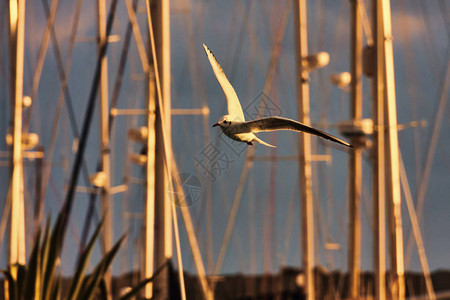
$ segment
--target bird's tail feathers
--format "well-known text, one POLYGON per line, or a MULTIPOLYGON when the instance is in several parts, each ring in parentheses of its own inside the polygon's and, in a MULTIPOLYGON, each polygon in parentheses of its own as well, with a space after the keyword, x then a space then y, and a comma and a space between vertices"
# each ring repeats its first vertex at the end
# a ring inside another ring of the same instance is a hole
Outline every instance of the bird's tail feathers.
POLYGON ((276 146, 274 146, 263 141, 257 137, 255 136, 253 140, 254 141, 260 142, 259 143, 269 147, 276 148, 276 146))

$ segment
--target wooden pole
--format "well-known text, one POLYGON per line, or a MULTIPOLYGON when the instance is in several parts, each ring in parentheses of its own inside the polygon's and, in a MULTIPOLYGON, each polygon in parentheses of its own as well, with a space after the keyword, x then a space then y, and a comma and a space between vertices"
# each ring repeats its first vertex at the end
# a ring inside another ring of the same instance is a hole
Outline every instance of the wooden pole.
POLYGON ((390 0, 379 0, 380 9, 379 21, 382 25, 384 60, 384 71, 385 101, 386 106, 385 109, 386 116, 385 123, 387 127, 386 134, 386 156, 387 160, 386 169, 389 222, 390 242, 390 265, 393 276, 392 295, 393 299, 403 300, 405 298, 404 275, 403 240, 401 209, 401 199, 400 180, 399 155, 396 104, 394 66, 393 54, 392 33, 390 4, 390 0))
MULTIPOLYGON (((352 299, 357 299, 359 295, 361 244, 361 217, 360 208, 361 192, 362 170, 362 154, 361 143, 358 136, 352 136, 351 143, 355 146, 354 150, 350 152, 349 179, 349 252, 348 266, 350 274, 350 295, 352 299)), ((352 75, 350 100, 352 122, 356 122, 362 119, 362 43, 363 37, 361 17, 359 11, 360 7, 359 0, 352 0, 351 3, 351 62, 351 75, 352 75)))
MULTIPOLYGON (((315 298, 314 285, 314 274, 313 270, 314 264, 314 243, 313 234, 314 230, 313 215, 312 183, 311 179, 312 175, 311 162, 311 146, 310 135, 304 134, 299 134, 299 176, 301 191, 301 236, 302 258, 302 266, 305 276, 305 292, 308 300, 312 300, 315 298)), ((297 75, 296 79, 297 87, 297 106, 299 121, 305 124, 310 124, 309 111, 309 95, 308 72, 302 62, 302 58, 307 56, 308 52, 307 41, 307 17, 306 0, 296 0, 294 7, 294 21, 296 44, 296 63, 297 75)))
MULTIPOLYGON (((109 112, 108 89, 108 64, 107 57, 106 55, 101 58, 100 67, 99 95, 100 133, 100 147, 101 165, 100 172, 102 172, 104 176, 103 186, 101 188, 101 205, 102 215, 104 216, 103 239, 103 250, 105 254, 112 247, 113 231, 113 220, 112 216, 113 212, 113 203, 110 199, 110 156, 109 133, 109 112)), ((101 45, 107 44, 106 27, 106 5, 105 0, 97 0, 98 16, 98 48, 100 52, 101 45)), ((111 271, 108 271, 106 275, 106 282, 109 292, 111 289, 111 271)), ((112 295, 108 295, 109 300, 112 295)))
MULTIPOLYGON (((156 135, 155 172, 155 268, 158 268, 172 258, 172 217, 169 193, 167 189, 169 181, 171 177, 168 170, 171 170, 171 161, 164 158, 166 151, 170 151, 171 145, 171 121, 170 74, 170 12, 169 1, 158 0, 151 3, 152 7, 151 13, 153 22, 156 56, 157 62, 153 61, 153 64, 157 63, 160 80, 160 85, 161 93, 156 96, 162 97, 162 101, 156 103, 156 110, 160 112, 156 116, 156 135), (167 135, 162 134, 164 129, 167 135), (164 118, 158 117, 163 114, 164 118), (162 107, 157 103, 162 103, 162 107), (168 164, 167 169, 164 164, 168 164)), ((155 286, 158 290, 157 299, 168 299, 170 290, 169 283, 169 269, 165 268, 155 281, 155 286)))
MULTIPOLYGON (((156 115, 155 86, 153 73, 151 71, 148 77, 148 121, 147 126, 148 130, 147 143, 147 168, 146 173, 147 177, 146 194, 146 201, 145 242, 144 265, 144 277, 149 278, 153 276, 154 266, 154 260, 155 210, 155 132, 155 119, 156 115)), ((153 297, 153 282, 146 285, 144 293, 147 300, 153 297)))
POLYGON ((373 231, 374 243, 373 259, 375 275, 375 299, 380 300, 386 299, 386 283, 385 279, 386 267, 386 245, 385 247, 386 219, 385 213, 386 207, 385 200, 385 160, 384 143, 385 139, 384 122, 384 85, 383 81, 384 65, 382 42, 383 38, 378 19, 380 14, 378 0, 373 0, 372 8, 373 14, 373 21, 374 43, 372 61, 372 67, 374 71, 372 83, 373 103, 373 113, 374 135, 372 152, 373 154, 373 196, 374 222, 373 231))
POLYGON ((10 247, 10 264, 18 263, 25 264, 25 231, 23 187, 23 168, 22 129, 23 85, 24 55, 25 14, 25 0, 9 0, 10 24, 10 40, 11 46, 10 50, 11 60, 11 76, 12 80, 11 89, 12 102, 14 106, 13 115, 13 142, 12 169, 11 192, 11 224, 10 247))
MULTIPOLYGON (((213 299, 214 295, 208 284, 202 259, 195 233, 191 216, 187 207, 181 206, 180 209, 185 225, 190 245, 192 250, 194 261, 198 274, 200 283, 205 300, 213 299)), ((164 114, 157 110, 157 115, 161 120, 161 122, 156 122, 161 128, 161 133, 160 137, 164 146, 164 152, 166 164, 166 170, 169 174, 169 178, 173 178, 175 185, 177 194, 181 195, 181 199, 184 199, 184 191, 181 185, 181 179, 180 179, 176 162, 173 158, 172 148, 169 146, 170 140, 168 127, 165 121, 167 114, 170 118, 170 112, 168 109, 164 114)), ((148 23, 150 35, 151 46, 151 50, 153 61, 153 69, 155 73, 156 88, 158 99, 157 103, 159 107, 163 107, 162 87, 159 75, 159 69, 158 64, 155 38, 153 28, 153 8, 150 8, 150 2, 147 0, 146 4, 148 23)), ((169 8, 167 5, 164 10, 166 15, 169 16, 169 8)), ((165 26, 166 34, 169 34, 169 27, 168 24, 165 26)), ((166 66, 170 64, 169 57, 166 56, 166 66)), ((166 82, 166 88, 170 86, 170 82, 166 82)), ((166 18, 166 22, 169 22, 168 18, 166 18)), ((171 42, 166 39, 167 43, 171 42)))

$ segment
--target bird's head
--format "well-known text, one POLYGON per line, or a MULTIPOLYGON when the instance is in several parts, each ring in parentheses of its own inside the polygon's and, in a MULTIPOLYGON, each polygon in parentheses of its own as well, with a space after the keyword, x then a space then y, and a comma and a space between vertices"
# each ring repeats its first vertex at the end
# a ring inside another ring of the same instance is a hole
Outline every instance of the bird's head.
POLYGON ((232 124, 233 120, 232 116, 228 115, 223 115, 225 116, 220 117, 217 123, 216 123, 211 127, 214 127, 219 126, 223 128, 226 127, 230 126, 232 124))

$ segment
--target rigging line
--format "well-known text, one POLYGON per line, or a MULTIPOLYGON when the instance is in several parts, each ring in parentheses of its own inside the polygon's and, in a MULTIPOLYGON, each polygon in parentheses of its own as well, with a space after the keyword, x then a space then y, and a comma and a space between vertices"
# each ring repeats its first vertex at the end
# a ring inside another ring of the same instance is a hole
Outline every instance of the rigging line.
MULTIPOLYGON (((186 20, 189 44, 189 71, 193 89, 194 104, 196 103, 195 99, 200 99, 202 108, 207 108, 206 93, 204 75, 203 69, 197 70, 198 63, 196 48, 195 46, 196 42, 192 21, 189 15, 185 15, 186 20), (199 78, 204 79, 199 81, 199 78)), ((213 245, 213 228, 212 213, 213 215, 211 184, 209 176, 205 176, 204 190, 206 201, 200 205, 200 216, 205 215, 206 223, 206 234, 205 243, 207 266, 208 271, 211 271, 213 267, 214 254, 213 245), (206 214, 202 213, 206 209, 206 214)), ((206 148, 210 139, 209 130, 209 115, 203 113, 202 117, 203 135, 203 144, 206 148)), ((196 227, 196 237, 201 235, 197 233, 201 228, 199 223, 205 219, 202 218, 197 218, 196 227)), ((209 170, 209 161, 205 161, 205 168, 209 170)), ((202 17, 197 21, 199 22, 198 27, 201 28, 202 17)), ((200 36, 199 30, 195 30, 196 36, 200 36)), ((187 130, 186 125, 183 129, 187 130)))
POLYGON ((362 24, 364 33, 366 37, 366 39, 368 46, 373 46, 374 44, 373 36, 371 27, 367 12, 367 11, 364 0, 355 0, 359 3, 358 8, 359 8, 358 12, 361 16, 362 24))
POLYGON ((287 264, 287 258, 289 253, 291 237, 294 221, 295 204, 297 203, 296 199, 297 199, 296 195, 298 191, 298 186, 295 186, 293 189, 291 198, 289 202, 288 209, 288 214, 284 228, 286 228, 283 246, 284 246, 284 248, 280 258, 280 263, 282 266, 287 264))
POLYGON ((418 250, 419 258, 424 276, 429 299, 434 300, 436 299, 436 297, 431 278, 430 273, 428 262, 422 237, 419 225, 419 220, 416 214, 408 180, 403 161, 401 153, 399 154, 400 168, 400 177, 403 190, 406 200, 407 207, 413 231, 414 236, 418 250))
MULTIPOLYGON (((125 70, 129 49, 129 45, 131 40, 132 29, 132 25, 129 20, 128 25, 126 30, 124 42, 122 46, 118 69, 111 99, 111 108, 116 108, 118 101, 122 85, 123 79, 123 74, 125 70)), ((109 125, 109 133, 111 133, 115 119, 114 115, 110 114, 108 123, 109 125)), ((138 0, 133 0, 133 9, 136 10, 138 2, 138 0)))
MULTIPOLYGON (((246 176, 249 168, 252 168, 253 164, 249 162, 249 158, 253 156, 254 152, 254 148, 250 148, 246 154, 245 163, 242 169, 238 186, 234 199, 223 240, 221 246, 215 269, 215 274, 219 274, 222 267, 228 245, 228 242, 234 226, 236 214, 238 210, 243 187, 245 183, 246 176)), ((272 52, 271 59, 267 73, 264 91, 270 92, 273 78, 275 74, 281 47, 281 42, 285 32, 290 5, 291 1, 287 1, 286 3, 282 21, 277 32, 276 43, 273 47, 272 52)), ((259 115, 263 112, 260 106, 259 115)))
MULTIPOLYGON (((56 35, 53 27, 52 26, 51 34, 53 49, 55 57, 57 64, 58 73, 60 77, 61 83, 61 90, 64 94, 60 93, 60 97, 58 101, 58 108, 61 104, 65 96, 66 109, 67 108, 72 131, 75 138, 79 137, 78 128, 70 94, 67 85, 67 78, 62 61, 62 57, 56 35)), ((73 49, 73 45, 78 25, 80 11, 78 11, 78 16, 75 17, 72 29, 71 36, 72 47, 71 52, 73 49)), ((89 175, 87 166, 83 158, 81 162, 83 174, 86 182, 89 182, 89 175)), ((58 128, 57 122, 59 122, 60 112, 60 108, 59 111, 55 117, 54 122, 54 129, 53 133, 55 139, 58 128)), ((49 11, 49 7, 45 0, 41 0, 45 11, 48 17, 49 11)), ((67 55, 66 67, 69 71, 71 63, 71 56, 67 55)), ((44 196, 46 191, 46 186, 44 181, 44 186, 43 190, 44 196)), ((80 7, 76 9, 81 10, 81 3, 80 7)), ((53 144, 55 141, 53 139, 53 144)), ((53 152, 51 155, 53 156, 53 152)))
MULTIPOLYGON (((32 88, 31 97, 34 101, 37 96, 40 80, 48 47, 50 40, 51 31, 53 27, 54 22, 58 5, 60 0, 52 0, 49 14, 47 14, 47 18, 46 27, 43 35, 38 57, 37 63, 32 81, 32 88)), ((30 106, 26 113, 24 123, 24 131, 27 132, 29 128, 30 119, 33 106, 30 106)))
POLYGON ((326 22, 326 18, 323 16, 327 14, 326 13, 325 9, 323 7, 323 0, 318 0, 320 1, 316 1, 315 7, 315 11, 316 15, 315 18, 317 23, 318 23, 317 27, 319 28, 317 30, 318 34, 314 37, 318 37, 317 38, 311 41, 313 42, 310 44, 314 44, 315 48, 315 49, 320 50, 318 49, 323 49, 324 41, 325 41, 326 25, 325 27, 326 22))
POLYGON ((440 9, 444 24, 446 28, 447 34, 447 36, 450 40, 450 14, 449 10, 447 8, 447 1, 441 0, 442 1, 438 1, 439 5, 441 9, 440 9), (445 15, 446 11, 449 15, 445 15))
MULTIPOLYGON (((442 87, 439 104, 436 113, 430 141, 427 155, 425 165, 423 169, 423 178, 419 187, 418 192, 416 208, 417 216, 419 222, 421 221, 423 206, 428 185, 435 153, 439 140, 440 131, 445 114, 446 107, 448 99, 448 91, 450 83, 450 48, 448 43, 446 59, 447 62, 445 76, 442 77, 443 82, 439 85, 442 87)), ((413 236, 410 232, 408 242, 405 262, 408 267, 411 257, 412 246, 413 240, 413 236)))
MULTIPOLYGON (((333 237, 330 228, 330 223, 327 217, 328 213, 328 204, 323 210, 322 206, 323 206, 320 200, 325 196, 325 204, 328 199, 329 192, 329 183, 325 180, 325 190, 322 196, 320 190, 317 183, 315 191, 317 195, 316 199, 319 199, 316 211, 318 211, 319 218, 317 222, 320 222, 319 231, 320 233, 320 229, 323 228, 323 240, 325 245, 328 243, 333 243, 333 237), (325 210, 325 213, 322 211, 325 210)), ((328 168, 324 163, 320 163, 317 167, 315 174, 315 182, 320 182, 319 178, 321 177, 324 178, 328 168), (321 173, 324 176, 320 176, 321 173)), ((329 269, 333 269, 335 264, 331 251, 325 249, 324 254, 329 269)), ((323 145, 326 152, 329 148, 325 145, 323 145)))
MULTIPOLYGON (((232 12, 231 16, 230 25, 228 29, 228 35, 226 38, 227 41, 231 41, 234 40, 234 34, 235 29, 238 25, 238 19, 237 21, 238 13, 237 15, 238 8, 236 2, 238 1, 233 1, 232 4, 232 12)), ((232 42, 226 44, 226 53, 224 61, 223 61, 225 66, 229 66, 225 68, 228 70, 226 71, 228 71, 231 66, 230 61, 230 55, 232 60, 232 42)))
MULTIPOLYGON (((6 69, 5 64, 3 60, 4 54, 3 56, 3 51, 1 51, 0 49, 0 75, 6 77, 6 69)), ((0 9, 1 12, 9 11, 3 7, 5 7, 7 2, 3 0, 2 4, 3 4, 1 8, 0 9)), ((1 24, 0 23, 0 27, 3 28, 7 28, 7 25, 1 24)), ((3 36, 2 35, 3 31, 1 31, 0 34, 0 40, 3 40, 3 36)), ((7 20, 9 18, 7 17, 2 17, 3 20, 7 20)), ((6 49, 6 47, 2 47, 2 50, 5 49, 6 49)))
POLYGON ((142 36, 140 32, 139 26, 135 12, 136 8, 131 4, 130 0, 125 0, 125 2, 128 14, 129 20, 131 23, 139 55, 142 65, 144 73, 148 73, 149 68, 149 64, 143 41, 142 36))
POLYGON ((172 217, 174 228, 175 237, 176 249, 177 256, 178 270, 180 281, 180 286, 181 296, 182 300, 186 300, 185 281, 184 282, 183 266, 181 252, 180 239, 179 232, 177 215, 175 206, 174 201, 171 201, 172 217))
POLYGON ((286 31, 292 1, 286 1, 281 21, 275 36, 275 43, 272 49, 271 57, 268 68, 266 77, 266 81, 263 90, 267 95, 272 91, 273 78, 277 75, 276 73, 278 69, 279 63, 279 59, 281 51, 283 38, 286 31))
MULTIPOLYGON (((64 95, 66 99, 66 105, 68 110, 69 118, 74 136, 78 137, 79 135, 77 123, 73 107, 73 104, 70 93, 67 86, 67 78, 62 61, 63 61, 54 27, 52 25, 51 32, 51 36, 53 49, 57 66, 58 74, 60 78, 63 92, 64 90, 64 95)), ((47 2, 44 0, 42 0, 42 4, 44 8, 45 14, 48 16, 50 12, 47 2)))
MULTIPOLYGON (((66 232, 66 228, 68 223, 73 203, 75 192, 75 190, 79 175, 82 163, 90 128, 95 106, 95 102, 98 90, 98 87, 100 79, 101 62, 107 53, 108 43, 106 40, 104 43, 100 44, 96 66, 92 85, 90 90, 89 97, 82 129, 79 144, 74 161, 68 189, 62 210, 61 218, 62 224, 62 228, 60 232, 58 232, 60 238, 63 240, 66 232)), ((112 0, 107 20, 106 36, 109 36, 111 31, 117 5, 117 0, 112 0)))
MULTIPOLYGON (((320 116, 327 114, 322 111, 325 111, 327 106, 325 105, 320 105, 326 101, 327 89, 329 92, 329 85, 328 75, 323 68, 319 68, 321 69, 316 70, 318 80, 311 82, 311 88, 317 90, 320 86, 319 90, 321 91, 317 97, 317 101, 319 105, 319 110, 318 114, 319 116, 319 121, 325 123, 326 119, 321 120, 320 116), (314 83, 314 87, 312 86, 314 83)), ((325 46, 326 34, 326 20, 327 20, 326 16, 327 12, 323 7, 323 2, 322 0, 317 3, 318 8, 316 8, 317 12, 317 19, 319 23, 318 27, 317 44, 317 51, 323 50, 325 46)))
MULTIPOLYGON (((421 147, 422 143, 420 135, 421 128, 417 127, 413 129, 414 154, 415 174, 416 186, 420 186, 420 180, 422 172, 421 167, 421 147)), ((410 31, 407 29, 412 27, 410 23, 407 18, 404 23, 403 21, 399 27, 402 32, 401 34, 405 41, 407 46, 404 52, 405 60, 407 62, 414 62, 414 54, 412 50, 413 49, 411 41, 410 31)), ((422 93, 417 93, 414 85, 408 85, 407 89, 410 102, 411 113, 413 120, 418 120, 418 109, 416 103, 417 99, 425 98, 422 93)), ((418 74, 417 69, 415 64, 411 63, 405 63, 406 75, 407 82, 420 82, 415 75, 418 74)), ((399 3, 400 10, 406 11, 405 0, 397 2, 399 3)))
MULTIPOLYGON (((258 43, 256 38, 254 38, 258 35, 256 34, 251 22, 247 22, 245 23, 247 28, 250 45, 252 50, 252 54, 258 58, 256 59, 259 63, 260 67, 263 69, 265 64, 259 46, 258 48, 258 43)), ((246 16, 245 15, 245 7, 243 7, 241 1, 236 1, 239 6, 242 17, 246 16)))
MULTIPOLYGON (((58 102, 55 114, 53 121, 52 130, 48 154, 45 158, 44 162, 43 171, 43 176, 41 193, 41 197, 42 201, 45 201, 45 197, 51 172, 51 166, 54 153, 56 138, 57 133, 59 128, 59 120, 63 104, 64 104, 64 94, 63 90, 67 84, 67 79, 63 81, 59 95, 58 102)), ((81 14, 82 0, 78 0, 77 3, 73 21, 70 36, 68 53, 66 59, 65 66, 66 74, 70 71, 72 52, 74 47, 76 34, 78 26, 80 14, 81 14)))
MULTIPOLYGON (((245 30, 244 30, 248 25, 248 19, 249 13, 251 6, 252 1, 248 1, 246 6, 242 18, 241 25, 239 29, 238 37, 237 41, 237 45, 234 52, 232 60, 231 67, 230 81, 233 82, 236 76, 237 69, 238 69, 240 54, 242 53, 243 41, 245 30)), ((240 9, 240 7, 237 8, 240 9)))
MULTIPOLYGON (((338 49, 340 40, 338 38, 338 33, 343 31, 341 28, 342 26, 340 21, 345 12, 346 8, 342 0, 339 10, 335 27, 335 31, 333 37, 331 41, 331 53, 338 53, 338 49)), ((326 108, 330 107, 330 103, 332 91, 333 87, 327 83, 323 89, 325 94, 324 99, 323 109, 320 114, 319 121, 326 120, 328 112, 326 108)), ((336 69, 337 60, 332 59, 329 65, 329 69, 336 69)))
MULTIPOLYGON (((125 35, 124 44, 123 42, 119 64, 116 80, 114 85, 113 92, 111 99, 111 109, 117 107, 117 105, 122 84, 122 79, 126 64, 128 53, 130 41, 131 41, 132 27, 131 21, 129 20, 125 35)), ((79 259, 85 247, 91 225, 91 221, 94 214, 98 219, 96 208, 96 203, 97 193, 91 193, 90 196, 88 209, 86 213, 85 221, 83 227, 81 240, 79 248, 78 259, 79 259)), ((108 133, 111 134, 115 118, 110 112, 109 117, 108 125, 109 123, 108 133)), ((101 157, 97 163, 96 170, 97 172, 101 170, 101 157)), ((137 6, 138 0, 134 0, 132 6, 133 4, 133 10, 135 10, 137 6)), ((96 191, 100 188, 95 187, 96 191)))
MULTIPOLYGON (((207 245, 208 253, 211 252, 211 256, 212 260, 208 262, 208 266, 210 271, 214 266, 214 238, 213 217, 213 213, 212 190, 211 181, 208 176, 205 180, 205 191, 207 208, 207 236, 206 241, 207 245)), ((206 148, 210 139, 209 124, 209 114, 203 114, 202 118, 203 128, 204 141, 203 142, 206 148)), ((208 108, 206 97, 206 93, 205 80, 202 80, 200 84, 200 96, 202 103, 202 108, 208 108)), ((200 69, 199 74, 201 78, 205 79, 204 69, 200 69)), ((206 163, 209 164, 209 161, 206 163)))
POLYGON ((256 242, 255 240, 256 232, 253 220, 255 220, 256 210, 256 203, 255 198, 256 192, 254 176, 254 172, 250 172, 248 180, 248 209, 249 215, 248 238, 249 247, 248 258, 248 263, 249 261, 248 269, 252 275, 257 272, 257 265, 255 257, 256 249, 256 242))
MULTIPOLYGON (((136 205, 130 204, 130 195, 133 194, 130 188, 133 182, 130 182, 131 172, 132 167, 130 159, 123 159, 123 183, 128 187, 126 191, 122 194, 122 215, 123 219, 126 211, 128 210, 132 211, 136 205)), ((130 266, 127 262, 128 257, 127 256, 129 252, 129 248, 133 249, 133 244, 130 240, 125 246, 126 247, 123 251, 122 261, 126 266, 130 266)), ((127 118, 125 128, 136 128, 138 121, 138 116, 134 116, 131 118, 127 118)), ((127 221, 121 221, 126 224, 124 227, 124 232, 133 232, 134 222, 132 218, 128 218, 127 221)), ((125 148, 125 157, 129 157, 130 154, 133 153, 133 146, 131 143, 127 143, 125 148)), ((137 107, 139 102, 138 97, 134 97, 135 103, 131 103, 131 107, 137 107)), ((133 199, 142 199, 145 197, 142 195, 138 195, 133 199)), ((135 251, 131 251, 132 255, 134 254, 139 255, 135 251)), ((122 77, 122 72, 119 72, 118 77, 122 77)), ((131 271, 135 268, 131 265, 131 271)), ((139 191, 143 192, 143 189, 139 189, 139 191)), ((122 63, 122 59, 119 64, 120 66, 122 63)), ((129 33, 131 36, 131 27, 129 33)), ((126 41, 127 34, 124 40, 126 41)), ((112 125, 111 122, 108 124, 112 125)), ((123 271, 126 267, 122 269, 123 271)), ((122 46, 125 48, 125 45, 122 46)), ((141 249, 142 247, 137 248, 141 249)), ((136 268, 139 269, 140 267, 136 268)))
POLYGON ((428 34, 425 34, 425 38, 428 40, 425 44, 429 50, 427 52, 431 61, 431 66, 434 71, 432 73, 436 82, 439 80, 441 62, 440 64, 439 60, 440 55, 437 49, 436 50, 436 45, 434 37, 433 31, 430 25, 432 23, 429 18, 428 13, 427 5, 422 0, 418 0, 419 9, 425 24, 426 29, 428 32, 428 34))
MULTIPOLYGON (((158 105, 157 113, 159 113, 163 144, 164 146, 164 153, 165 165, 168 176, 171 180, 169 180, 170 186, 173 186, 172 178, 175 183, 177 194, 183 197, 181 199, 185 199, 185 194, 181 184, 181 180, 179 176, 178 169, 176 162, 173 156, 173 149, 169 145, 168 134, 165 121, 166 115, 165 115, 162 96, 157 57, 151 12, 150 7, 150 0, 146 0, 146 6, 148 30, 150 34, 151 51, 156 82, 158 105)), ((206 299, 210 299, 212 296, 212 292, 206 278, 205 270, 196 236, 194 234, 195 230, 194 230, 191 216, 188 207, 180 207, 186 230, 188 234, 188 238, 194 258, 195 265, 199 276, 199 279, 203 294, 206 299)), ((184 268, 181 264, 178 268, 184 268)), ((172 218, 177 218, 175 214, 172 218)), ((176 254, 181 256, 181 252, 176 254)))
MULTIPOLYGON (((254 155, 254 149, 252 148, 248 150, 245 160, 246 163, 242 169, 237 191, 236 192, 226 229, 217 261, 214 273, 219 274, 224 260, 226 251, 228 246, 228 242, 234 226, 236 214, 238 210, 243 187, 245 183, 246 174, 253 165, 247 160, 254 155)), ((264 91, 270 92, 273 78, 275 74, 281 47, 281 42, 284 35, 289 14, 290 1, 287 1, 285 7, 284 13, 276 37, 276 44, 273 46, 271 59, 267 73, 264 91)), ((262 113, 261 106, 259 110, 259 115, 262 113)))
MULTIPOLYGON (((2 214, 2 216, 0 220, 0 236, 2 237, 6 236, 4 234, 5 232, 8 219, 9 213, 11 210, 11 203, 12 205, 11 196, 11 184, 8 184, 8 189, 7 196, 4 203, 2 214)), ((1 239, 0 240, 0 257, 2 257, 3 244, 6 240, 7 239, 3 238, 1 239)))
POLYGON ((248 171, 252 168, 252 163, 247 159, 253 155, 254 150, 250 148, 247 153, 245 163, 242 169, 238 187, 237 187, 235 196, 233 202, 223 239, 217 260, 214 270, 214 274, 219 274, 223 265, 224 260, 229 240, 231 236, 239 207, 242 193, 244 188, 247 176, 248 171))

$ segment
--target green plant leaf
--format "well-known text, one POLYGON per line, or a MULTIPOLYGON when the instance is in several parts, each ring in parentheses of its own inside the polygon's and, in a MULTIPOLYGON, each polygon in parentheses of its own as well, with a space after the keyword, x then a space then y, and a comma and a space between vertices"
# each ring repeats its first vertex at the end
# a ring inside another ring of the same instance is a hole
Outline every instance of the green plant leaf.
POLYGON ((39 230, 35 238, 33 247, 28 264, 28 271, 26 275, 25 284, 25 290, 24 299, 40 299, 39 293, 40 289, 40 270, 39 272, 40 266, 40 261, 39 263, 40 255, 40 241, 41 231, 39 230))
POLYGON ((78 263, 77 268, 72 280, 67 300, 74 300, 78 299, 79 292, 85 277, 85 271, 87 266, 94 247, 96 241, 100 233, 102 225, 103 225, 103 218, 98 225, 86 248, 83 253, 78 263))
POLYGON ((86 289, 82 295, 81 299, 89 300, 93 298, 98 287, 106 272, 114 257, 117 253, 122 243, 125 238, 124 234, 108 253, 106 253, 102 260, 99 263, 95 269, 91 279, 88 285, 87 283, 86 289))
POLYGON ((52 300, 57 300, 61 299, 62 280, 62 278, 60 275, 55 282, 55 284, 51 292, 50 294, 49 292, 50 298, 52 300))
POLYGON ((103 278, 100 283, 99 287, 100 293, 99 298, 102 300, 107 300, 108 298, 108 294, 105 279, 103 278))
POLYGON ((20 264, 16 264, 17 272, 16 287, 17 285, 17 298, 20 299, 24 299, 23 296, 25 295, 23 295, 25 288, 26 287, 25 282, 27 275, 27 267, 24 265, 20 264))
POLYGON ((8 267, 8 270, 0 270, 0 272, 4 275, 5 279, 8 283, 8 287, 9 297, 10 300, 17 300, 17 286, 15 281, 11 273, 11 271, 8 267))
MULTIPOLYGON (((129 292, 124 295, 120 297, 120 300, 125 300, 130 299, 138 294, 148 283, 153 281, 155 277, 157 277, 162 270, 166 267, 169 261, 167 261, 159 267, 153 274, 150 278, 145 279, 140 282, 135 286, 129 292)), ((154 295, 156 294, 154 291, 154 295)))
POLYGON ((54 282, 56 269, 59 258, 63 244, 62 235, 63 230, 64 232, 64 209, 59 212, 57 220, 52 232, 50 236, 50 242, 48 250, 48 257, 47 262, 45 265, 46 269, 44 277, 44 300, 50 300, 50 293, 53 289, 54 282))
POLYGON ((50 237, 49 239, 50 234, 50 230, 51 220, 50 215, 47 219, 46 225, 42 242, 41 259, 41 269, 43 272, 44 275, 46 270, 43 267, 47 265, 48 255, 50 243, 50 237))

